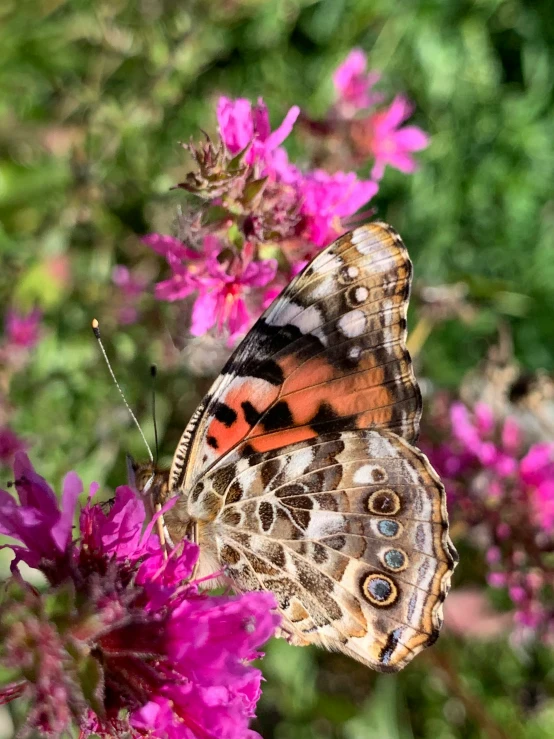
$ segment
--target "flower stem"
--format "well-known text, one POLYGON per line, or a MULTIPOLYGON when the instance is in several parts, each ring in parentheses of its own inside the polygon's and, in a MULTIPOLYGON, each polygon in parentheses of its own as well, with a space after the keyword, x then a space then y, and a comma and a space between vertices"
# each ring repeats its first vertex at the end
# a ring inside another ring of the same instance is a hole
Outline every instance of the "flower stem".
POLYGON ((414 358, 420 353, 434 326, 434 322, 426 316, 420 318, 414 329, 410 334, 407 340, 407 346, 412 358, 414 358))

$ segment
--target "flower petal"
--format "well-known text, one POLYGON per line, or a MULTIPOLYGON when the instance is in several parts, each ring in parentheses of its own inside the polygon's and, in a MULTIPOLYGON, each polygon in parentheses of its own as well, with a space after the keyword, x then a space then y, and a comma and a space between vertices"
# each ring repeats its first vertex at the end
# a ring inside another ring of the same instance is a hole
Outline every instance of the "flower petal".
POLYGON ((169 235, 157 233, 152 233, 142 237, 142 242, 158 253, 167 258, 170 255, 181 260, 192 259, 196 259, 200 257, 199 253, 194 250, 187 247, 178 239, 169 235))
POLYGON ((278 263, 276 259, 269 259, 256 262, 250 262, 246 267, 241 278, 242 284, 253 287, 263 287, 273 280, 277 271, 278 263))
POLYGON ((406 126, 397 131, 394 136, 397 145, 401 148, 407 151, 418 151, 427 147, 431 138, 421 129, 415 126, 406 126))
POLYGON ((52 537, 60 551, 64 551, 67 545, 71 532, 76 505, 78 497, 83 490, 83 485, 81 480, 75 472, 71 471, 65 477, 63 482, 62 493, 61 514, 58 522, 52 529, 52 537))
POLYGON ((216 324, 221 299, 219 291, 213 290, 208 290, 198 296, 194 304, 192 312, 191 333, 194 336, 202 336, 216 324))
POLYGON ((282 144, 285 139, 289 136, 300 113, 300 108, 297 106, 292 106, 286 115, 282 123, 268 138, 266 142, 266 147, 268 151, 272 151, 282 144))
POLYGON ((20 452, 15 455, 14 462, 14 472, 16 479, 15 484, 22 506, 34 508, 48 517, 57 517, 59 513, 58 502, 57 498, 54 492, 42 477, 36 473, 27 455, 23 452, 20 452))

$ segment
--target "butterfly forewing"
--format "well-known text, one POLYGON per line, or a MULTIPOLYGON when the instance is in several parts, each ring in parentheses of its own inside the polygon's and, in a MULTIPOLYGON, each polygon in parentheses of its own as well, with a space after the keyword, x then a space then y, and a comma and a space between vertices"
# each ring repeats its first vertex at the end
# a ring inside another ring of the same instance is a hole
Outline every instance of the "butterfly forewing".
POLYGON ((232 356, 186 429, 175 455, 170 476, 172 489, 186 489, 222 455, 244 439, 249 439, 254 451, 263 451, 317 436, 324 432, 373 427, 390 429, 412 442, 417 437, 421 408, 421 399, 405 344, 407 307, 411 280, 411 264, 402 241, 393 229, 383 223, 372 223, 345 235, 315 258, 270 307, 256 324, 232 356))

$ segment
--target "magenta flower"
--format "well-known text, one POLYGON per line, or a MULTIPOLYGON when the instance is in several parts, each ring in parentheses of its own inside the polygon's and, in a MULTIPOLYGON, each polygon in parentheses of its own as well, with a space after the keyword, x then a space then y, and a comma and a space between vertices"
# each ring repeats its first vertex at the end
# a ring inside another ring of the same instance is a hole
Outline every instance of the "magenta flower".
POLYGON ((521 461, 519 471, 522 482, 530 487, 532 492, 531 499, 536 519, 539 525, 545 532, 554 533, 554 443, 538 443, 531 447, 529 451, 521 461))
POLYGON ((216 258, 221 249, 221 242, 211 234, 205 236, 203 242, 203 251, 198 251, 186 246, 178 239, 171 236, 154 233, 143 237, 142 241, 155 251, 165 257, 172 271, 172 276, 167 280, 157 283, 155 290, 156 298, 160 300, 173 301, 182 300, 203 286, 209 278, 207 264, 216 258))
POLYGON ((450 412, 453 434, 456 439, 465 447, 465 452, 473 456, 477 462, 491 469, 501 477, 507 477, 514 474, 517 469, 517 462, 512 455, 511 450, 507 450, 496 444, 490 437, 495 429, 494 417, 491 410, 483 404, 477 404, 472 419, 467 408, 463 403, 453 403, 450 412))
POLYGON ((370 180, 359 180, 354 172, 347 173, 339 172, 332 175, 322 170, 316 170, 303 176, 298 185, 300 198, 302 203, 300 211, 303 217, 304 233, 307 239, 319 247, 325 246, 345 230, 340 220, 352 215, 372 198, 378 192, 378 184, 370 180))
POLYGON ((291 107, 281 124, 275 131, 271 132, 268 111, 264 101, 260 98, 254 107, 249 100, 241 98, 233 100, 223 96, 219 100, 217 106, 217 117, 220 134, 227 148, 231 154, 236 154, 251 145, 244 160, 249 164, 259 161, 265 173, 266 168, 273 172, 276 166, 279 170, 287 168, 288 161, 281 145, 291 132, 295 122, 300 112, 298 106, 291 107))
POLYGON ((251 593, 237 597, 207 595, 191 577, 199 553, 195 545, 185 540, 165 558, 153 531, 154 520, 145 528, 145 506, 126 485, 117 489, 115 501, 108 512, 91 501, 98 486, 91 486, 91 498, 80 515, 80 542, 70 538, 75 499, 82 486, 75 473, 67 474, 61 510, 56 506, 54 492, 34 471, 26 457, 19 455, 17 463, 19 505, 5 492, 0 499, 2 532, 20 539, 27 547, 16 547, 15 575, 6 585, 8 595, 0 606, 0 665, 16 675, 12 682, 0 688, 0 703, 24 696, 30 704, 27 727, 46 737, 68 734, 72 724, 80 727, 82 738, 93 733, 105 738, 239 739, 258 736, 247 729, 260 694, 261 673, 249 663, 260 656, 259 646, 274 634, 278 622, 275 600, 270 593, 251 593), (51 586, 41 594, 23 582, 17 570, 17 560, 29 562, 43 570, 51 586))
POLYGON ((416 162, 411 153, 428 147, 429 140, 428 135, 416 126, 400 126, 412 115, 413 107, 405 97, 397 95, 388 109, 375 113, 369 118, 367 131, 368 139, 366 143, 375 160, 371 174, 374 179, 379 180, 383 177, 384 171, 387 164, 405 173, 413 173, 417 168, 416 162))
POLYGON ((365 53, 360 49, 353 49, 344 61, 335 71, 333 75, 333 81, 338 97, 338 109, 343 117, 350 118, 360 110, 369 108, 382 100, 382 95, 372 92, 372 88, 380 79, 381 75, 377 72, 366 72, 367 60, 365 53))
POLYGON ((554 583, 549 564, 554 534, 554 443, 540 443, 525 447, 523 428, 512 418, 498 419, 490 407, 478 403, 472 411, 457 401, 451 405, 448 421, 439 415, 434 421, 433 433, 442 431, 446 438, 438 444, 425 448, 432 462, 443 479, 449 495, 454 522, 463 527, 473 527, 478 534, 470 542, 483 548, 488 566, 487 582, 491 587, 506 589, 513 603, 516 634, 520 637, 531 630, 534 634, 552 635, 554 631, 554 618, 551 607, 554 583))
POLYGON ((58 508, 57 497, 45 480, 35 472, 26 454, 19 452, 15 457, 14 467, 15 485, 20 501, 19 507, 10 493, 0 489, 0 533, 14 538, 26 546, 11 546, 16 555, 12 567, 16 567, 18 561, 23 561, 31 567, 38 567, 45 562, 55 562, 64 554, 70 540, 74 513, 77 499, 82 490, 82 484, 75 473, 71 472, 65 477, 62 488, 62 510, 58 508))
MULTIPOLYGON (((261 97, 255 105, 243 98, 234 100, 223 96, 217 102, 218 141, 186 146, 194 159, 195 167, 179 186, 201 198, 202 206, 181 221, 181 230, 187 229, 185 241, 195 245, 202 243, 201 250, 191 248, 181 240, 161 234, 150 234, 143 242, 165 258, 171 270, 171 277, 156 284, 155 293, 159 300, 178 301, 193 297, 191 335, 200 337, 213 329, 228 334, 230 345, 248 329, 272 297, 318 251, 347 230, 347 220, 369 203, 379 190, 376 177, 360 180, 355 172, 336 171, 332 174, 322 169, 304 171, 290 162, 283 143, 292 130, 300 112, 297 106, 292 106, 279 127, 272 132, 267 108, 261 97), (281 272, 274 284, 278 264, 272 259, 261 259, 262 249, 273 255, 279 248, 281 272), (258 295, 258 289, 270 285, 265 295, 258 295)), ((375 172, 381 177, 386 163, 403 168, 409 151, 418 149, 414 127, 399 127, 409 112, 399 96, 389 109, 365 119, 339 120, 336 115, 322 125, 325 131, 351 135, 350 147, 359 145, 365 159, 376 150, 375 172)), ((334 78, 342 105, 354 110, 357 106, 366 108, 381 100, 370 91, 378 76, 366 72, 366 58, 361 50, 354 50, 336 72, 334 78)))
POLYGON ((26 314, 21 314, 13 310, 8 310, 6 314, 5 323, 5 331, 7 343, 15 347, 30 349, 34 347, 39 341, 39 329, 42 316, 41 311, 36 308, 26 314))
POLYGON ((12 463, 15 453, 26 450, 27 444, 23 440, 19 438, 9 426, 0 427, 0 464, 7 465, 12 463))
POLYGON ((204 239, 204 249, 203 254, 184 246, 179 240, 158 234, 153 234, 143 238, 144 242, 166 257, 173 274, 169 279, 156 284, 156 295, 158 299, 171 301, 180 300, 192 294, 197 293, 192 312, 191 335, 200 337, 215 327, 219 333, 228 332, 230 344, 248 329, 252 321, 251 310, 249 306, 252 289, 264 287, 272 281, 277 271, 277 263, 274 259, 254 261, 254 248, 247 242, 241 252, 221 261, 222 244, 215 236, 207 235, 204 239))
POLYGON ((253 248, 247 243, 241 253, 233 257, 229 262, 221 263, 214 259, 206 262, 207 274, 200 285, 199 294, 193 307, 191 331, 192 335, 199 336, 204 334, 214 327, 221 333, 225 328, 229 333, 229 341, 232 342, 249 328, 252 319, 247 302, 248 295, 252 288, 266 287, 274 278, 277 270, 277 261, 273 259, 253 261, 253 248))

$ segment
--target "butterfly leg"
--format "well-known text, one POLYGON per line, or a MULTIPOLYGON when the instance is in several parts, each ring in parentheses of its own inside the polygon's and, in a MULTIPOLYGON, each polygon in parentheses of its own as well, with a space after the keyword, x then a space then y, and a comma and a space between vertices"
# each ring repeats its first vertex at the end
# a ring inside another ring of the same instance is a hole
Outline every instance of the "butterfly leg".
POLYGON ((276 637, 285 639, 289 644, 296 646, 307 646, 311 642, 299 636, 298 632, 289 627, 284 623, 276 632, 276 637))
MULTIPOLYGON (((198 525, 197 521, 193 521, 191 527, 191 534, 190 539, 193 543, 198 544, 198 525)), ((198 570, 200 562, 200 558, 199 556, 193 568, 191 575, 191 580, 195 580, 198 570)))

